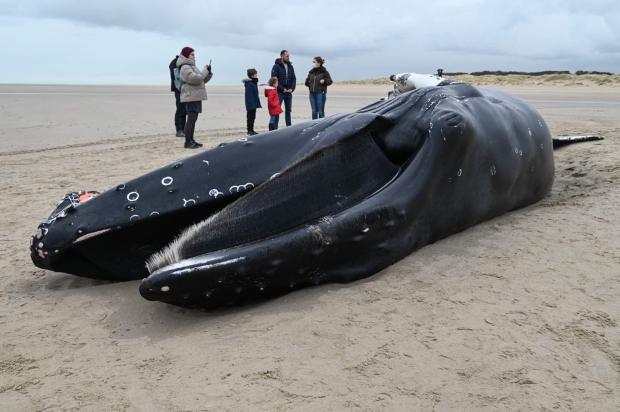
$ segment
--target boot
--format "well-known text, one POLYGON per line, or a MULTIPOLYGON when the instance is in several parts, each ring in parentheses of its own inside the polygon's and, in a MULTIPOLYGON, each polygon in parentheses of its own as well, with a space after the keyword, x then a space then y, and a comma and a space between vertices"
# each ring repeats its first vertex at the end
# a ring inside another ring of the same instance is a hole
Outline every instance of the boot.
POLYGON ((275 125, 273 123, 269 123, 269 131, 275 130, 275 125))
POLYGON ((176 137, 185 137, 185 135, 183 131, 183 129, 177 129, 176 133, 176 137))

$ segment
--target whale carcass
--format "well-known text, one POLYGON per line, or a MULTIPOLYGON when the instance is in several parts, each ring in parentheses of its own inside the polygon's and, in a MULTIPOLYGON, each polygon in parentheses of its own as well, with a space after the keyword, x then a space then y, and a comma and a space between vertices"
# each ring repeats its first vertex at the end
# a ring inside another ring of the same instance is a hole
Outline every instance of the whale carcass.
POLYGON ((182 306, 210 308, 269 297, 321 282, 346 282, 370 276, 424 246, 501 214, 536 203, 548 195, 554 180, 553 140, 545 121, 535 109, 517 97, 499 90, 477 88, 454 80, 442 80, 435 86, 423 87, 372 104, 353 113, 345 113, 226 143, 123 183, 81 203, 79 192, 65 198, 32 238, 31 258, 38 267, 93 278, 121 281, 143 279, 139 289, 143 298, 182 306))

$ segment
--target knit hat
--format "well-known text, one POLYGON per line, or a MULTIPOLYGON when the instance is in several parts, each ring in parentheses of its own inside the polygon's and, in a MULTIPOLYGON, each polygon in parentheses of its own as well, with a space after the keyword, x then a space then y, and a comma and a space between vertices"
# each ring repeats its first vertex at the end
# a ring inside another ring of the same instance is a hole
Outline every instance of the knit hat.
POLYGON ((181 56, 182 55, 187 58, 189 58, 189 56, 193 51, 194 53, 194 49, 190 47, 184 47, 181 52, 181 56))

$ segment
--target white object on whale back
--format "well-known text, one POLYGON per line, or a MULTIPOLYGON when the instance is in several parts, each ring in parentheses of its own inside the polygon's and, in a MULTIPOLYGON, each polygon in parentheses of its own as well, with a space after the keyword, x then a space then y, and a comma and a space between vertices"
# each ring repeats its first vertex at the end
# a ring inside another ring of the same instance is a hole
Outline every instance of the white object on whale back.
POLYGON ((388 93, 388 98, 392 98, 404 93, 424 87, 431 87, 437 85, 445 79, 438 76, 429 74, 420 74, 407 72, 399 74, 393 76, 395 82, 394 89, 388 93))
POLYGON ((396 84, 400 86, 401 92, 404 92, 424 87, 435 86, 439 84, 444 79, 435 75, 429 74, 406 73, 403 73, 395 75, 395 80, 396 84))

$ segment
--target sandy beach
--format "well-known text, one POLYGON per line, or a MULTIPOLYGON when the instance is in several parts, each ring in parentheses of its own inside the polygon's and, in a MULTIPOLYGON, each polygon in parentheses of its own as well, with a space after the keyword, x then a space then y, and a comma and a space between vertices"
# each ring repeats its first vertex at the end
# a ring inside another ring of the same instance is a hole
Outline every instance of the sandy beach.
MULTIPOLYGON (((0 411, 499 411, 620 411, 620 86, 558 83, 499 84, 494 86, 518 95, 539 110, 554 135, 598 134, 606 137, 603 141, 572 145, 555 151, 556 178, 551 195, 537 204, 495 218, 422 249, 368 279, 348 284, 327 284, 298 291, 273 300, 209 312, 184 309, 142 299, 136 282, 110 283, 41 270, 29 258, 29 238, 63 195, 79 189, 100 191, 196 152, 183 149, 183 139, 174 137, 174 97, 167 86, 88 86, 0 85, 0 174, 3 190, 0 203, 0 411)), ((208 87, 209 98, 197 123, 196 140, 210 148, 246 134, 242 84, 234 87, 208 87)), ((390 85, 335 85, 329 88, 326 115, 356 110, 387 94, 390 85)), ((307 92, 299 89, 293 100, 293 123, 311 118, 307 92)), ((267 130, 268 114, 264 108, 257 115, 257 132, 267 130)))

